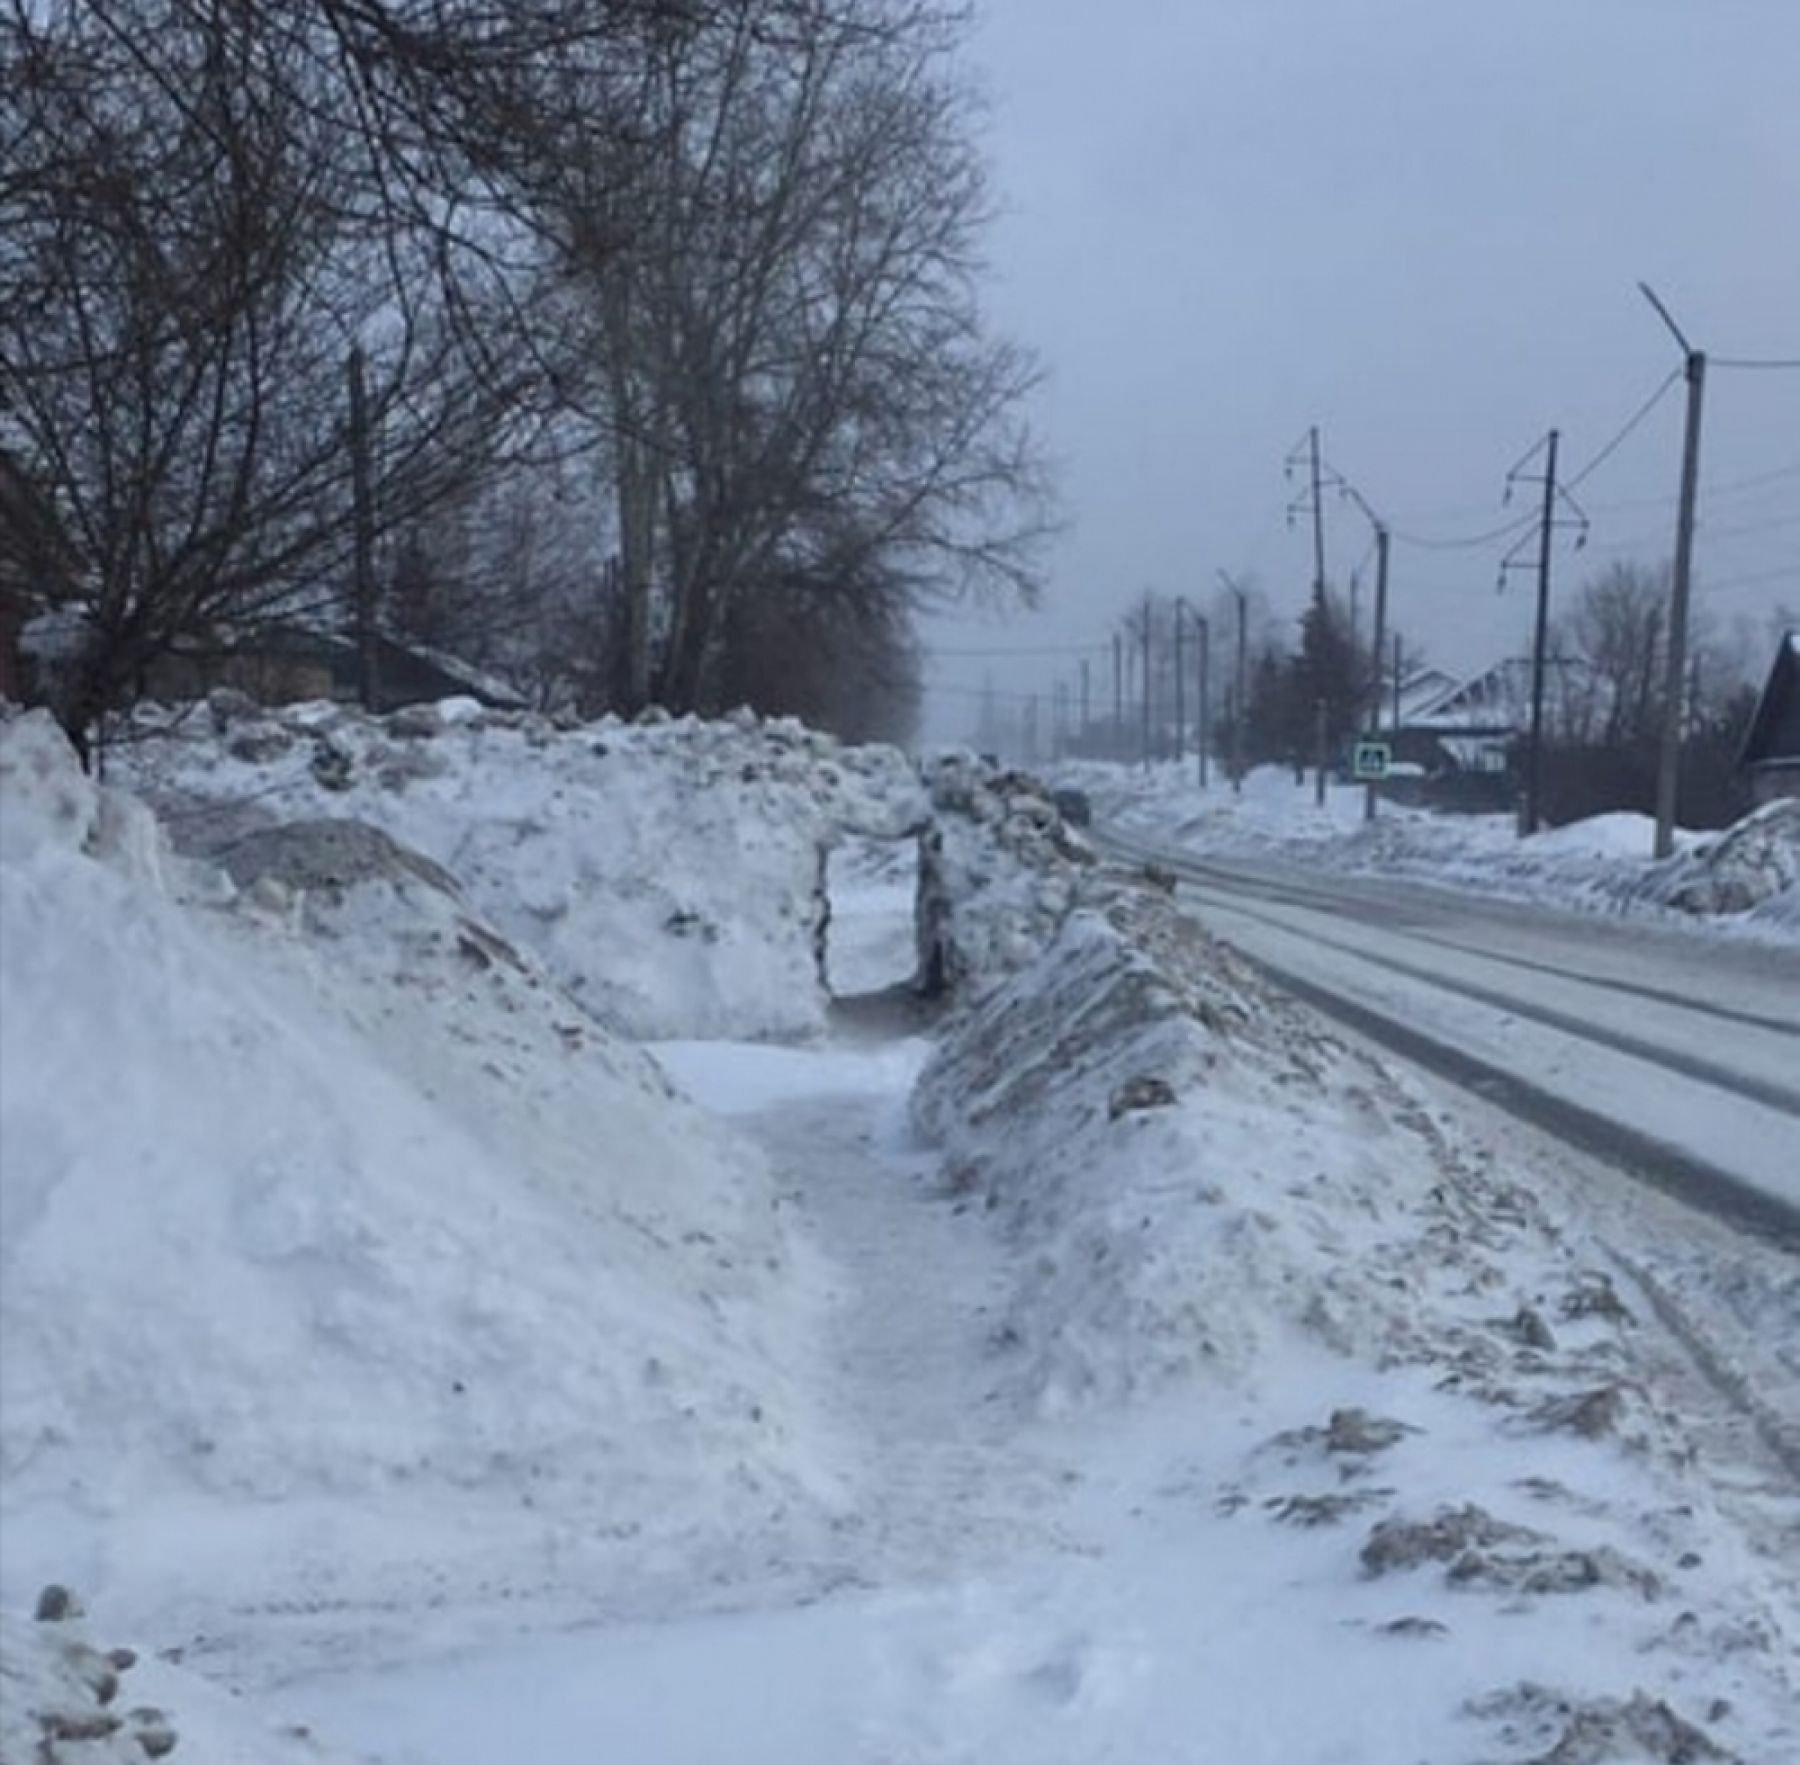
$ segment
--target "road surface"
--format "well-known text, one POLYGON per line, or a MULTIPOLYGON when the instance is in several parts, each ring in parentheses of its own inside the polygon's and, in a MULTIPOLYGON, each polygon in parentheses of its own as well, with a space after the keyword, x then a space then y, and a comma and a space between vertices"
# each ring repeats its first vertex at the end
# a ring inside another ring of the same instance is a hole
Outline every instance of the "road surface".
POLYGON ((1108 835, 1110 846, 1138 857, 1153 856, 1179 877, 1181 900, 1210 931, 1231 943, 1282 985, 1351 1028, 1638 1177, 1800 1252, 1800 951, 1767 948, 1645 924, 1564 913, 1409 883, 1318 876, 1290 867, 1199 859, 1108 835))

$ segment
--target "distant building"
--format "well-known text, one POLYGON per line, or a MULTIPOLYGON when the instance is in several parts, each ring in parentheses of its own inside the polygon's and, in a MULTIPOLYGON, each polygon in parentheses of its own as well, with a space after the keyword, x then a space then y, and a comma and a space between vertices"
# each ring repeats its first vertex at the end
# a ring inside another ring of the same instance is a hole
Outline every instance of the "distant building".
POLYGON ((1740 752, 1739 765, 1748 774, 1754 799, 1758 806, 1776 799, 1800 797, 1800 631, 1790 631, 1783 635, 1740 752))
MULTIPOLYGON (((171 701, 195 699, 220 686, 233 687, 268 705, 319 699, 355 701, 360 694, 360 660, 356 642, 348 636, 295 623, 270 622, 245 631, 224 631, 212 640, 191 638, 149 664, 142 685, 146 697, 171 701)), ((425 645, 378 633, 375 641, 379 712, 407 704, 465 695, 493 708, 522 709, 527 701, 507 683, 455 657, 425 645)))

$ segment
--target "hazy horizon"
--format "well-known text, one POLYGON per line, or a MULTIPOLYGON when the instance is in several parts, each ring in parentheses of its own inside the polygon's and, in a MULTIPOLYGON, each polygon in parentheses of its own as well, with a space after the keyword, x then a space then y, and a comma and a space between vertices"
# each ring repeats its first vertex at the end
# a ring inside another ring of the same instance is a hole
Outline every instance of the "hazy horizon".
MULTIPOLYGON (((999 326, 1040 352, 1047 373, 1034 418, 1061 469, 1067 529, 1046 552, 1046 603, 1038 615, 932 621, 927 725, 934 736, 956 734, 988 673, 1002 692, 1049 692, 1089 644, 1098 663, 1120 614, 1147 589, 1209 601, 1221 569, 1256 578, 1280 619, 1300 614, 1313 576, 1310 529, 1285 524, 1284 456, 1317 423, 1327 459, 1393 527, 1392 622, 1443 667, 1466 672, 1523 646, 1534 585, 1522 574, 1496 593, 1501 546, 1426 548, 1499 526, 1505 470, 1553 425, 1561 431, 1564 478, 1580 472, 1681 363, 1678 347, 1636 288, 1648 280, 1711 358, 1800 358, 1800 5, 1762 0, 1698 8, 1675 0, 1590 0, 1578 9, 1537 1, 1496 14, 1430 0, 1215 0, 1124 0, 1104 13, 1074 0, 985 0, 974 47, 993 110, 989 138, 997 204, 989 304, 999 326)), ((1714 366, 1706 388, 1696 607, 1701 618, 1766 624, 1778 605, 1800 603, 1800 372, 1714 366)), ((1558 547, 1557 602, 1615 559, 1665 563, 1672 543, 1684 403, 1680 381, 1575 492, 1593 521, 1585 551, 1558 547)), ((1351 502, 1327 494, 1327 572, 1341 587, 1370 550, 1370 524, 1351 502)))

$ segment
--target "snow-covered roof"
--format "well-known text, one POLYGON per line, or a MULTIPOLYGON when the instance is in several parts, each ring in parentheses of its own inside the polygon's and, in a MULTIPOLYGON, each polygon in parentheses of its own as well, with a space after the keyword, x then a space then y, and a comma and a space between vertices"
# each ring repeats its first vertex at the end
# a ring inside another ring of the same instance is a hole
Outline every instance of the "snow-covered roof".
MULTIPOLYGON (((1416 727, 1466 731, 1476 727, 1498 731, 1523 728, 1530 718, 1533 665, 1529 657, 1507 658, 1465 681, 1426 710, 1406 720, 1416 727)), ((1545 696, 1551 716, 1568 695, 1591 684, 1591 671, 1577 659, 1551 656, 1545 662, 1545 696)))

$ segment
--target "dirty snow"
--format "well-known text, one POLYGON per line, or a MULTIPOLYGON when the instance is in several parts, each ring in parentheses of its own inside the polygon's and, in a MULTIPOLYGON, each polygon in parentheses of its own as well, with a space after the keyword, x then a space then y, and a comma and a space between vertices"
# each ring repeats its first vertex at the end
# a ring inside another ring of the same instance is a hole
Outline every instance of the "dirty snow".
POLYGON ((829 849, 855 834, 901 840, 924 821, 925 798, 910 764, 893 748, 847 748, 787 720, 561 726, 530 714, 487 711, 468 700, 405 708, 379 720, 330 704, 264 711, 220 693, 201 715, 142 713, 132 739, 115 751, 116 771, 165 811, 179 846, 214 856, 254 829, 291 818, 347 818, 375 825, 453 873, 472 905, 510 938, 529 947, 580 1004, 631 1036, 793 1037, 823 1030, 827 1001, 817 962, 824 903, 822 867, 829 849))

